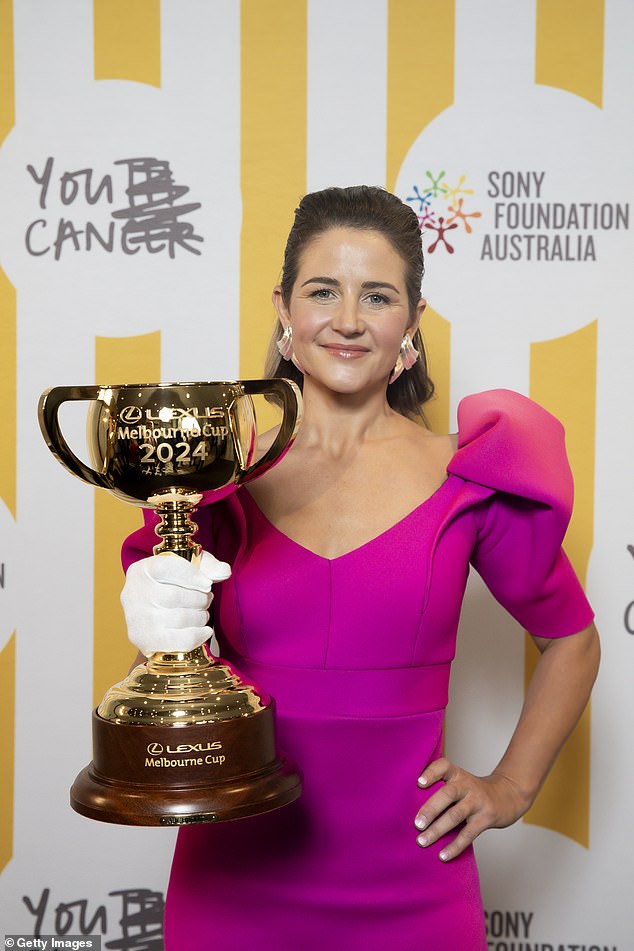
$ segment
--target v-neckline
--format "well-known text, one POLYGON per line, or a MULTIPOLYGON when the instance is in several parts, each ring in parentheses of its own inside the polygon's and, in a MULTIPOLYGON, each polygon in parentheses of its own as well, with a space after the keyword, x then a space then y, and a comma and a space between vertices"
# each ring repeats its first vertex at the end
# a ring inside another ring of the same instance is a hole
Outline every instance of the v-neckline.
POLYGON ((434 492, 397 521, 376 535, 357 546, 332 558, 320 554, 297 541, 276 526, 262 510, 246 487, 242 487, 238 494, 246 497, 253 510, 264 523, 275 533, 291 545, 318 560, 332 564, 354 555, 385 537, 405 523, 438 497, 450 480, 451 473, 447 471, 446 477, 434 492))

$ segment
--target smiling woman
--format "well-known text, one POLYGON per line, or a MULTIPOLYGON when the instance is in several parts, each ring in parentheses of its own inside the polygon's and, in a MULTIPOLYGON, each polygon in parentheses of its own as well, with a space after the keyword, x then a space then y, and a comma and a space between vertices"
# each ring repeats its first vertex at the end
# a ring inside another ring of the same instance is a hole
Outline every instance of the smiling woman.
MULTIPOLYGON (((561 547, 573 500, 561 425, 535 402, 501 389, 468 397, 459 405, 459 435, 433 434, 421 422, 422 404, 432 393, 420 338, 422 253, 417 221, 412 210, 381 189, 362 186, 308 194, 299 206, 286 250, 283 277, 272 293, 279 321, 269 356, 268 375, 291 376, 303 386, 304 418, 297 439, 278 466, 197 515, 200 542, 232 565, 232 575, 215 590, 214 624, 223 655, 276 699, 279 742, 303 770, 303 797, 278 811, 231 823, 185 827, 179 833, 166 904, 166 950, 258 947, 265 951, 323 951, 323 947, 384 951, 385 947, 437 951, 485 951, 487 940, 472 841, 487 828, 509 826, 527 811, 587 700, 598 664, 598 644, 590 607, 561 547), (533 635, 541 656, 510 744, 491 774, 474 776, 442 756, 443 720, 460 610, 470 564, 480 573, 498 601, 533 635)), ((198 627, 198 644, 209 638, 210 579, 188 563, 191 581, 149 571, 154 525, 149 524, 125 542, 124 563, 129 567, 124 600, 132 641, 163 643, 169 632, 174 651, 198 627)))
MULTIPOLYGON (((296 211, 294 224, 287 241, 281 284, 274 289, 274 303, 279 314, 280 308, 288 310, 302 263, 306 272, 305 249, 321 240, 321 260, 335 244, 326 237, 330 231, 345 231, 352 244, 359 243, 359 253, 368 255, 367 268, 372 273, 358 290, 377 291, 364 295, 369 310, 385 308, 392 314, 397 307, 409 316, 409 338, 417 354, 417 363, 412 372, 393 380, 387 394, 388 404, 412 419, 424 419, 422 407, 433 396, 433 384, 428 375, 424 345, 418 326, 425 304, 421 297, 421 286, 424 270, 421 236, 416 215, 395 196, 379 188, 358 186, 345 189, 328 189, 306 195, 296 211), (382 265, 391 266, 395 276, 391 282, 381 269, 382 265), (387 250, 389 261, 381 259, 381 250, 387 250)), ((287 376, 303 388, 304 376, 291 359, 278 352, 278 342, 292 323, 287 314, 277 325, 267 357, 265 372, 267 376, 287 376)), ((318 282, 310 288, 316 296, 326 300, 332 290, 332 304, 345 292, 335 275, 316 270, 304 277, 318 282)), ((350 257, 354 257, 354 249, 349 246, 350 257)), ((318 266, 318 259, 311 259, 314 267, 318 266)), ((398 347, 394 360, 398 362, 398 347)))
POLYGON ((288 303, 284 299, 281 286, 276 287, 273 298, 281 327, 291 329, 294 354, 303 372, 304 388, 324 386, 334 391, 349 392, 378 388, 383 397, 387 381, 395 365, 404 336, 416 334, 424 303, 421 299, 410 313, 406 291, 403 259, 379 232, 337 227, 315 237, 304 251, 295 284, 288 303))

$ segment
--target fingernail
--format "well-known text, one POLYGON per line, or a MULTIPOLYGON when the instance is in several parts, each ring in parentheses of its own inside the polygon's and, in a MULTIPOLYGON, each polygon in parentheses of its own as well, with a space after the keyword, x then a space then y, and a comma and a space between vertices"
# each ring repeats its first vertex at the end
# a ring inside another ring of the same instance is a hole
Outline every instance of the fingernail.
POLYGON ((427 784, 427 780, 425 776, 420 776, 418 780, 418 785, 421 786, 426 786, 427 784))
POLYGON ((439 853, 439 858, 443 861, 447 861, 450 857, 448 852, 447 851, 443 851, 439 853))
POLYGON ((418 829, 422 830, 426 827, 427 823, 427 819, 423 816, 419 816, 421 817, 417 817, 415 821, 415 825, 418 829))
POLYGON ((421 835, 417 837, 417 841, 419 845, 423 847, 427 846, 428 842, 428 839, 426 835, 421 835))

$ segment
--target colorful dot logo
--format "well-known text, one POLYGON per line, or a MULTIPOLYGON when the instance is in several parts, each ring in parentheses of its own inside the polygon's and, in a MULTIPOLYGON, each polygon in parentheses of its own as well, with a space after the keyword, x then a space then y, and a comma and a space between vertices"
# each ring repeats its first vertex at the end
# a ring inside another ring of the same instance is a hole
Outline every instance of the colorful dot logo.
POLYGON ((469 211, 465 206, 465 196, 473 196, 473 189, 465 187, 466 175, 461 175, 453 188, 445 179, 445 170, 435 174, 427 169, 423 176, 428 180, 412 186, 412 193, 405 200, 413 206, 417 216, 421 232, 424 237, 428 231, 436 237, 426 249, 429 253, 434 253, 439 246, 444 247, 447 253, 454 254, 455 247, 447 238, 448 233, 456 230, 456 235, 451 236, 453 242, 462 234, 472 235, 473 229, 469 219, 481 218, 481 211, 469 211))

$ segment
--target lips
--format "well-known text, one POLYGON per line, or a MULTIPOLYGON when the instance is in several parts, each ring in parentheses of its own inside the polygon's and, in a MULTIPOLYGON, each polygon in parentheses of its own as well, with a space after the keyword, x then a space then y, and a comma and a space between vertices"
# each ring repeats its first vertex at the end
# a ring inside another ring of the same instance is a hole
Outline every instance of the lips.
POLYGON ((346 344, 326 344, 321 347, 332 355, 338 356, 349 359, 357 358, 365 354, 370 352, 369 349, 358 345, 346 344))

